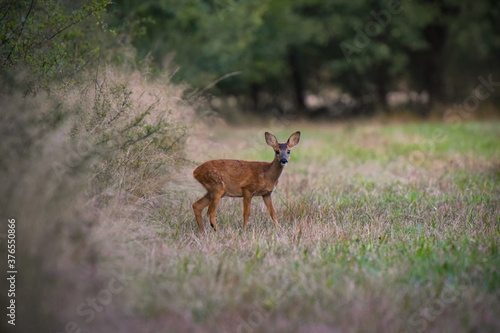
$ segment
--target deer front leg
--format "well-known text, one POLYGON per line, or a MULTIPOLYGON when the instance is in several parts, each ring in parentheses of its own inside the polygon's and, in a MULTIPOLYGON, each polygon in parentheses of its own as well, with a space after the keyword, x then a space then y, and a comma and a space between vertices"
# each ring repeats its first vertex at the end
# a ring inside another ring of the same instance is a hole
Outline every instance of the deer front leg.
POLYGON ((251 193, 251 192, 246 191, 244 192, 243 201, 243 214, 244 220, 243 229, 246 229, 248 221, 250 214, 251 201, 253 196, 251 193))
POLYGON ((268 209, 270 215, 276 227, 278 227, 278 223, 276 213, 272 202, 271 195, 272 194, 268 194, 263 196, 264 203, 265 203, 268 209))

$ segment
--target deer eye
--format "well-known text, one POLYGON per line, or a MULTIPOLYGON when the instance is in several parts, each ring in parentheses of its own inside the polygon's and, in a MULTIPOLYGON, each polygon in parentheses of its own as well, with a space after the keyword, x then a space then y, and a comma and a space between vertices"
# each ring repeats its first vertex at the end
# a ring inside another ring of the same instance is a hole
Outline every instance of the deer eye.
POLYGON ((280 151, 278 150, 274 151, 277 153, 275 154, 279 154, 280 151))
POLYGON ((288 149, 287 154, 290 154, 290 150, 289 151, 288 149))

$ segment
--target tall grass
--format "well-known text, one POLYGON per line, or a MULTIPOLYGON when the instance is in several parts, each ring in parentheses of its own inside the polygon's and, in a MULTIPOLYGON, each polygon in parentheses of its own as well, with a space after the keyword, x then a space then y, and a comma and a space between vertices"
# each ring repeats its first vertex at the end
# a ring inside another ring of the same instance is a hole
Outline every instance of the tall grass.
MULTIPOLYGON (((184 146, 189 129, 186 125, 194 114, 193 107, 180 100, 182 88, 153 81, 136 71, 125 74, 121 70, 106 68, 85 84, 69 86, 26 96, 8 88, 5 83, 0 97, 3 107, 1 117, 2 149, 1 204, 5 219, 14 217, 17 222, 17 260, 19 269, 17 298, 18 304, 18 326, 24 331, 44 330, 63 331, 66 325, 72 327, 78 306, 107 285, 114 274, 122 271, 120 262, 114 261, 110 270, 103 270, 102 263, 108 261, 109 252, 114 252, 114 243, 105 239, 133 226, 129 224, 145 214, 138 205, 145 202, 151 205, 184 163, 184 146)), ((110 328, 105 324, 98 331, 110 328)))

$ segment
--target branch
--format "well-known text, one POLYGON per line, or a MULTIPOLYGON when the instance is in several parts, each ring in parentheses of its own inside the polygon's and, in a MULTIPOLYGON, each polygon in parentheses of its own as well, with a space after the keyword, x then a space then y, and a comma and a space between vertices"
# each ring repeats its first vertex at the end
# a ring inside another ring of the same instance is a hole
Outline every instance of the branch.
POLYGON ((185 132, 175 140, 174 141, 170 146, 166 147, 158 146, 160 148, 165 152, 167 153, 169 151, 173 148, 174 148, 177 143, 183 138, 186 136, 186 132, 185 132))
POLYGON ((3 5, 1 9, 0 7, 0 12, 4 12, 5 13, 1 19, 0 18, 0 22, 6 17, 9 11, 9 7, 14 3, 12 2, 8 2, 4 4, 4 7, 3 5))
POLYGON ((234 72, 228 73, 218 79, 214 81, 199 91, 196 91, 189 95, 187 99, 190 99, 202 94, 205 91, 211 88, 221 81, 230 77, 242 74, 242 71, 238 71, 234 72))
MULTIPOLYGON (((19 32, 17 36, 17 40, 16 43, 18 43, 20 39, 25 25, 28 18, 31 13, 35 0, 31 0, 28 10, 28 11, 24 18, 25 18, 21 25, 19 25, 13 33, 16 33, 19 29, 19 32)), ((14 48, 11 48, 11 49, 4 63, 3 62, 3 67, 5 67, 10 61, 10 59, 14 50, 14 48)))

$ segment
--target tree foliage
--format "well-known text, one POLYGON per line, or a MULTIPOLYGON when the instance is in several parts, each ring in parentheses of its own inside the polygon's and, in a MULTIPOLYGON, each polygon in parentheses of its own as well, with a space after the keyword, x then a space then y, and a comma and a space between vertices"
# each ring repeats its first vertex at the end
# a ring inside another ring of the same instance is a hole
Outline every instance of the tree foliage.
POLYGON ((165 66, 172 71, 173 82, 188 82, 201 92, 205 88, 214 94, 237 96, 241 106, 254 110, 267 110, 286 102, 298 111, 307 112, 306 95, 328 89, 337 91, 339 96, 348 96, 352 107, 351 112, 387 108, 388 91, 398 90, 426 93, 431 98, 427 112, 434 105, 452 103, 467 96, 474 87, 477 76, 493 74, 500 64, 500 3, 493 0, 478 0, 473 3, 457 0, 338 0, 332 1, 304 0, 145 0, 139 2, 131 0, 81 0, 74 2, 63 2, 52 0, 4 0, 1 5, 0 27, 1 65, 3 70, 14 68, 21 63, 28 65, 36 77, 64 78, 82 69, 105 48, 112 48, 114 40, 103 40, 97 30, 107 29, 107 24, 117 31, 120 40, 129 40, 135 46, 138 61, 150 56, 160 69, 165 66), (111 10, 103 20, 105 10, 111 10))
POLYGON ((306 0, 291 1, 281 0, 205 0, 146 0, 139 4, 131 0, 119 0, 114 8, 116 27, 130 33, 140 56, 151 54, 159 65, 174 55, 174 62, 180 67, 173 80, 187 81, 200 88, 228 73, 239 71, 243 73, 220 82, 212 91, 219 94, 239 96, 255 108, 265 108, 261 97, 270 95, 274 99, 291 99, 298 110, 304 109, 304 94, 326 86, 336 88, 350 95, 359 104, 386 107, 387 92, 403 87, 406 91, 427 92, 431 98, 431 103, 448 103, 468 93, 478 75, 492 73, 498 66, 500 40, 497 21, 500 17, 500 5, 493 0, 480 0, 470 3, 458 0, 419 1, 377 0, 338 0, 334 1, 306 0))
POLYGON ((89 60, 100 51, 98 30, 106 29, 106 25, 101 19, 111 1, 107 0, 83 0, 68 2, 64 2, 52 0, 5 0, 1 2, 0 31, 0 70, 6 71, 18 68, 22 66, 29 68, 34 76, 42 80, 60 79, 70 76, 84 68, 89 60))

